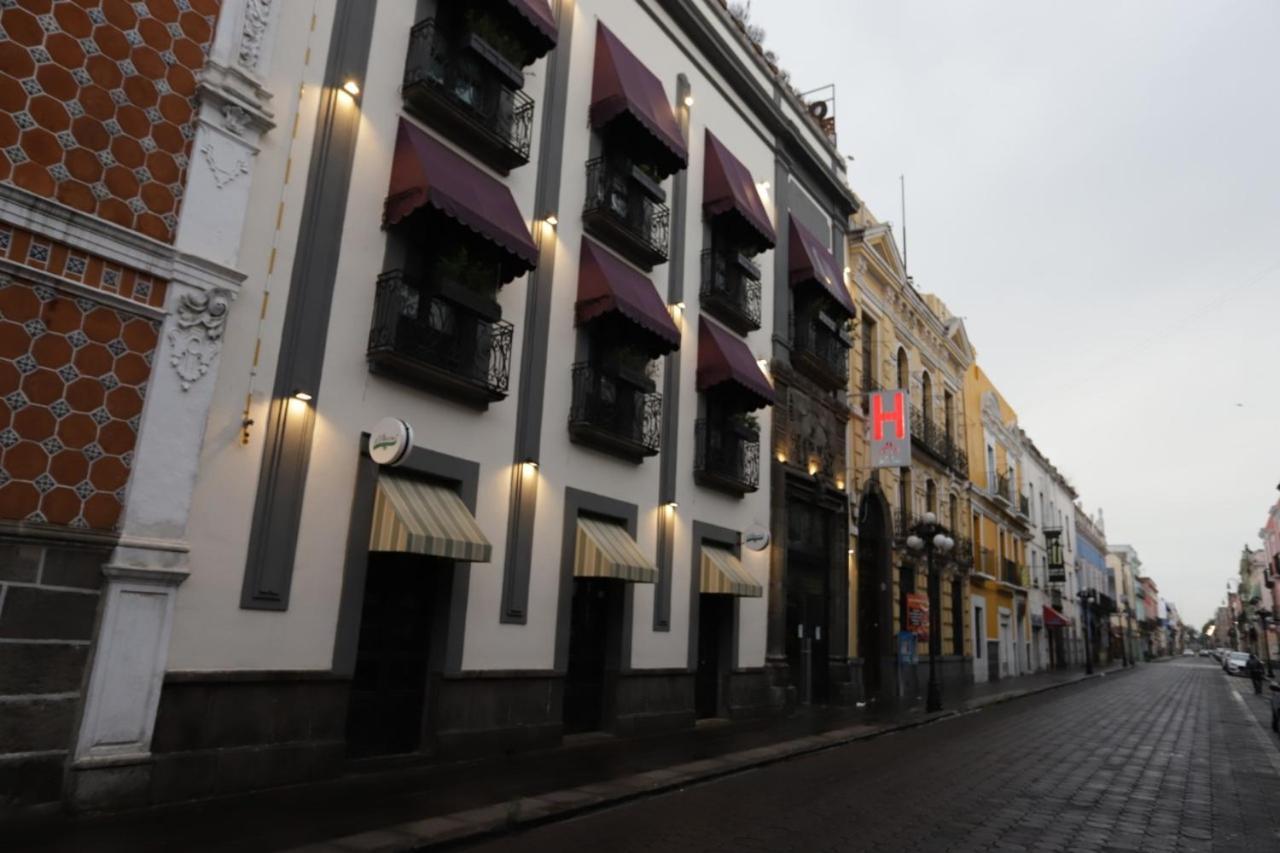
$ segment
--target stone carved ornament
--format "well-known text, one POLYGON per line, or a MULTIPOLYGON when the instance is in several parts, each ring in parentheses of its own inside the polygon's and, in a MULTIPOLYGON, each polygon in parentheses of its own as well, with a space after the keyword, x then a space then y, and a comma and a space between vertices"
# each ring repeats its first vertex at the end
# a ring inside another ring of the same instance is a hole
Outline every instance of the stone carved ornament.
POLYGON ((256 70, 259 64, 267 30, 270 22, 272 0, 246 0, 244 9, 243 22, 238 54, 238 63, 251 70, 256 70))
POLYGON ((224 329, 229 310, 227 294, 222 291, 182 294, 176 308, 174 327, 167 333, 171 349, 170 362, 180 378, 183 390, 187 391, 194 382, 205 375, 220 351, 224 329))
POLYGON ((250 170, 248 162, 243 158, 234 160, 230 166, 219 165, 213 142, 207 142, 199 149, 208 166, 217 189, 221 189, 241 175, 248 174, 250 170))

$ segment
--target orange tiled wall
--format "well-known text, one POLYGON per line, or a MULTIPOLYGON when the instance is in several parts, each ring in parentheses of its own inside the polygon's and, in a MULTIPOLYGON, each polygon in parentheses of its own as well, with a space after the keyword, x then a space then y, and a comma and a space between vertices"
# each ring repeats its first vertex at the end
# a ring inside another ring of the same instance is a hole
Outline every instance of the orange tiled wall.
POLYGON ((196 82, 214 32, 220 0, 0 0, 0 180, 170 243, 174 236, 195 126, 196 82))
POLYGON ((136 271, 120 267, 19 230, 0 226, 0 256, 51 277, 44 281, 0 280, 0 519, 112 531, 118 524, 158 336, 159 322, 123 307, 113 306, 63 288, 60 279, 112 294, 126 301, 154 307, 163 304, 166 285, 136 271))

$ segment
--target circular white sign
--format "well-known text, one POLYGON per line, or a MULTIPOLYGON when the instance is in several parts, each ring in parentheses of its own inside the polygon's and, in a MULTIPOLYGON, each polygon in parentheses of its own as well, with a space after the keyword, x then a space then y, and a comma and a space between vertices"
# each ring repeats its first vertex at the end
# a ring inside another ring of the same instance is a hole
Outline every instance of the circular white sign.
POLYGON ((754 525, 743 534, 742 544, 747 548, 754 551, 762 551, 766 549, 770 542, 770 534, 767 529, 759 525, 754 525))
POLYGON ((413 432, 411 426, 404 420, 393 417, 388 417, 379 421, 370 432, 369 441, 369 456, 376 464, 392 466, 397 465, 404 460, 413 444, 413 432))

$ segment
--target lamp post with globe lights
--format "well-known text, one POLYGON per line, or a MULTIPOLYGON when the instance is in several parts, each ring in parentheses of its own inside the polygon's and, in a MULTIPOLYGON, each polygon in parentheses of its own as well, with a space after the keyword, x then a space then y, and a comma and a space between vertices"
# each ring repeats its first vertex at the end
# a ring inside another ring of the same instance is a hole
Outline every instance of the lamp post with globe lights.
POLYGON ((935 552, 945 554, 951 551, 955 543, 948 530, 938 522, 937 517, 933 512, 926 512, 918 523, 913 525, 906 541, 907 548, 918 553, 922 551, 926 554, 928 577, 928 592, 930 616, 929 637, 929 673, 926 700, 926 711, 931 712, 942 710, 941 694, 936 667, 938 659, 941 655, 941 577, 935 558, 935 552))

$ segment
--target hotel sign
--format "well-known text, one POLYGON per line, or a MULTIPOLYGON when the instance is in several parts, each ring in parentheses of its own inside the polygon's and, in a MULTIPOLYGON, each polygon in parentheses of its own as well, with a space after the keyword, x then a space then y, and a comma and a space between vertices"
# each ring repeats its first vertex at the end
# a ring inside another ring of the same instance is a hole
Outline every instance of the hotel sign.
POLYGON ((868 392, 870 415, 867 425, 871 468, 892 468, 909 467, 911 460, 909 402, 909 393, 903 389, 868 392))

